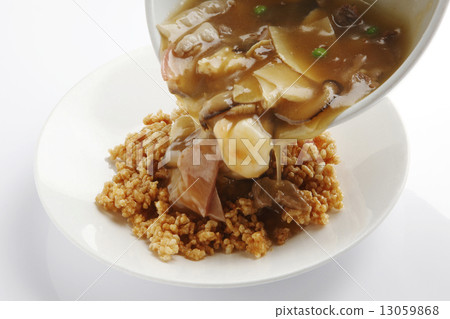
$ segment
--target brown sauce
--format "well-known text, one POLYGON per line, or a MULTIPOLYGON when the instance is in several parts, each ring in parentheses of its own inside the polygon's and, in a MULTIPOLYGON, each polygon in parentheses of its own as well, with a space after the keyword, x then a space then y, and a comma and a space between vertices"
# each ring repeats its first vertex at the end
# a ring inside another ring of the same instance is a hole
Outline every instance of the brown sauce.
MULTIPOLYGON (((192 116, 197 117, 206 102, 224 91, 232 91, 236 83, 252 77, 256 71, 269 64, 285 64, 289 57, 282 58, 285 51, 299 57, 292 76, 299 75, 311 83, 300 83, 312 90, 313 94, 299 103, 296 98, 290 100, 283 94, 271 101, 272 105, 259 101, 262 111, 273 115, 272 121, 277 123, 276 127, 282 127, 281 133, 269 132, 275 136, 295 137, 301 127, 305 133, 298 135, 299 139, 320 134, 338 114, 370 93, 391 76, 404 60, 407 42, 406 31, 400 22, 387 14, 370 8, 351 28, 337 24, 339 9, 346 5, 354 6, 358 18, 369 7, 365 2, 353 0, 333 0, 327 1, 305 0, 292 1, 266 0, 234 0, 225 13, 215 15, 206 20, 219 33, 216 43, 200 52, 180 56, 171 51, 181 40, 170 41, 163 34, 162 49, 163 60, 176 66, 176 79, 168 79, 169 89, 178 96, 180 103, 192 116), (275 48, 267 52, 264 59, 251 59, 244 68, 226 72, 222 70, 213 75, 200 71, 199 62, 216 54, 226 47, 243 58, 250 48, 261 39, 268 39, 275 48), (309 101, 320 96, 322 83, 327 80, 337 82, 341 89, 336 95, 345 96, 351 93, 353 98, 349 99, 342 98, 334 103, 326 103, 321 107, 316 108, 291 121, 286 110, 304 110, 309 101), (319 36, 326 34, 327 23, 314 26, 326 28, 315 32, 309 32, 315 22, 312 14, 317 8, 320 12, 319 17, 327 17, 331 25, 333 34, 329 36, 319 36), (365 87, 359 89, 354 87, 354 75, 358 72, 364 73, 368 80, 365 87), (327 49, 326 56, 319 58, 312 53, 319 48, 327 49), (255 14, 255 7, 264 5, 266 9, 264 14, 255 14), (274 32, 280 32, 279 41, 274 38, 274 32), (282 43, 283 51, 280 47, 277 42, 282 43), (314 23, 305 25, 307 20, 314 23), (335 108, 329 108, 330 104, 335 108)), ((209 1, 199 0, 188 0, 167 22, 173 22, 185 12, 209 1)), ((195 33, 195 27, 185 34, 195 33)))
MULTIPOLYGON (((406 56, 408 35, 402 23, 395 17, 370 7, 364 0, 189 0, 165 22, 158 26, 162 36, 161 55, 162 73, 171 92, 177 96, 179 105, 193 117, 195 124, 184 119, 191 129, 203 130, 218 140, 224 165, 219 170, 216 186, 221 200, 246 197, 251 193, 255 196, 255 185, 251 179, 262 177, 259 181, 272 190, 272 196, 289 206, 296 201, 308 209, 302 198, 287 181, 281 179, 281 148, 271 143, 273 139, 290 139, 303 140, 319 136, 340 113, 370 94, 389 78, 403 62, 406 56), (249 154, 243 139, 251 140, 252 145, 262 140, 260 154, 265 163, 256 163, 255 157, 245 166, 240 164, 249 154), (264 177, 264 173, 269 169, 269 158, 276 158, 276 181, 264 177), (233 153, 230 148, 232 140, 237 147, 233 153)), ((261 192, 259 198, 269 206, 271 200, 261 192)), ((181 137, 185 132, 181 120, 177 132, 181 137)), ((178 140, 172 149, 187 144, 178 140)))

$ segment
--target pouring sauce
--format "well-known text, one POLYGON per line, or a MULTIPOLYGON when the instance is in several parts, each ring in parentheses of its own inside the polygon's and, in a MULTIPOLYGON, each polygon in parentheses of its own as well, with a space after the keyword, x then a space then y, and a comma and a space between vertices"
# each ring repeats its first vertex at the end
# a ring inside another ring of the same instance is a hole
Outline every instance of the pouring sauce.
MULTIPOLYGON (((260 178, 268 169, 272 151, 277 163, 277 179, 275 184, 265 178, 264 184, 274 190, 273 194, 285 193, 292 186, 281 180, 281 149, 271 139, 286 139, 305 140, 320 135, 338 115, 374 91, 392 75, 405 59, 407 46, 407 35, 402 23, 397 19, 370 8, 365 1, 349 0, 186 0, 179 10, 158 27, 162 37, 161 51, 162 75, 172 93, 176 95, 180 107, 193 118, 192 129, 202 130, 217 140, 226 169, 219 169, 219 180, 221 175, 234 180, 260 178), (249 146, 258 145, 259 161, 250 150, 249 146), (274 189, 274 185, 280 185, 279 192, 274 189)), ((207 185, 208 193, 213 193, 212 185, 207 185)), ((290 197, 295 199, 296 194, 292 193, 290 197)))

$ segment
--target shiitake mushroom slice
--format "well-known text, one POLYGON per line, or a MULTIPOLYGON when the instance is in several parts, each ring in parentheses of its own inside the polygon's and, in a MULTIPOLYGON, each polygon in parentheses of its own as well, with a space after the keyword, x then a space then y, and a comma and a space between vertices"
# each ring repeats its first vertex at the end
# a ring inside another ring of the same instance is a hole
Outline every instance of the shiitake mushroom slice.
POLYGON ((245 104, 238 103, 234 101, 232 97, 233 95, 232 91, 228 91, 220 94, 207 101, 204 107, 199 115, 199 119, 200 123, 205 130, 214 126, 215 121, 217 121, 220 117, 227 116, 258 115, 262 113, 261 109, 255 104, 251 103, 245 104))
POLYGON ((215 96, 206 102, 199 114, 199 121, 201 125, 204 129, 208 129, 210 127, 209 122, 215 117, 224 113, 232 108, 236 104, 233 100, 233 91, 226 91, 215 96))
POLYGON ((322 86, 322 93, 319 95, 305 102, 299 103, 284 101, 277 106, 274 110, 274 115, 280 119, 292 125, 299 125, 311 119, 327 108, 328 108, 331 103, 341 91, 340 85, 336 81, 326 80, 322 86))

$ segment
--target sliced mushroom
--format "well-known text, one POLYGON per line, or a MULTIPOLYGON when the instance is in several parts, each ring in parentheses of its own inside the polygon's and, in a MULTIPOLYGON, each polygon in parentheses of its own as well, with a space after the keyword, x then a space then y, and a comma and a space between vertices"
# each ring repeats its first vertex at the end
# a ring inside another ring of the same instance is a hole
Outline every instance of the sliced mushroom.
POLYGON ((228 91, 220 94, 207 101, 204 107, 200 113, 199 118, 201 126, 205 129, 212 128, 218 120, 224 116, 230 117, 231 116, 257 115, 262 113, 263 109, 257 105, 253 103, 238 103, 233 100, 233 91, 228 91))
POLYGON ((285 101, 277 106, 274 111, 275 116, 289 124, 296 125, 306 122, 327 108, 330 104, 337 96, 341 90, 339 85, 334 81, 324 81, 322 88, 322 93, 308 101, 300 103, 296 103, 285 101))
POLYGON ((266 177, 255 181, 252 190, 255 206, 259 209, 267 207, 272 207, 278 211, 285 209, 290 209, 310 211, 311 209, 310 205, 306 202, 297 186, 287 180, 282 180, 279 182, 266 177))
POLYGON ((207 123, 215 117, 224 113, 232 108, 236 104, 233 100, 233 91, 226 91, 215 96, 211 99, 207 101, 202 109, 199 114, 199 120, 202 127, 206 129, 211 126, 207 123))
POLYGON ((372 92, 376 87, 376 83, 373 83, 369 76, 358 71, 352 78, 352 88, 347 92, 345 92, 338 96, 329 103, 331 107, 328 107, 310 120, 298 125, 293 125, 286 122, 282 122, 276 127, 275 138, 280 139, 295 139, 302 140, 316 137, 326 130, 329 126, 336 118, 340 114, 347 109, 372 92))
POLYGON ((254 104, 240 104, 235 106, 234 106, 229 110, 225 113, 225 116, 234 116, 253 115, 258 114, 258 109, 256 105, 254 104))
POLYGON ((363 20, 360 20, 360 16, 356 5, 347 4, 342 6, 337 10, 333 16, 333 18, 335 25, 342 28, 346 28, 354 26, 358 23, 359 19, 361 24, 363 20))
POLYGON ((369 94, 376 89, 379 84, 375 82, 366 74, 361 72, 356 72, 352 77, 352 85, 350 90, 341 96, 338 97, 332 101, 331 106, 334 108, 344 107, 348 107, 353 105, 369 94))
POLYGON ((361 54, 356 54, 352 59, 349 64, 349 65, 345 71, 341 73, 341 80, 345 83, 347 83, 351 81, 354 74, 363 68, 364 66, 367 62, 367 55, 361 54))
POLYGON ((269 39, 269 35, 268 28, 267 26, 261 26, 258 31, 240 36, 241 43, 235 48, 236 51, 241 52, 246 52, 253 46, 257 43, 261 41, 269 39))
POLYGON ((252 190, 253 183, 254 183, 252 179, 235 178, 235 176, 228 176, 231 172, 226 165, 220 165, 218 177, 216 182, 216 186, 220 197, 224 202, 229 201, 233 202, 241 198, 247 198, 252 190))

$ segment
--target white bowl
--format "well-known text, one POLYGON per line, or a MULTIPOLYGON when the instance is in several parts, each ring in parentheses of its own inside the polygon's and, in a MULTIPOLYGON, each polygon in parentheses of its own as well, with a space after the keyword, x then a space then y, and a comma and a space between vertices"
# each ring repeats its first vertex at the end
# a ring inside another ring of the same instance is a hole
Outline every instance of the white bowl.
MULTIPOLYGON (((384 10, 402 18, 410 31, 411 39, 411 45, 409 49, 409 56, 398 70, 381 86, 373 93, 339 115, 331 125, 334 126, 344 122, 358 115, 372 107, 394 87, 407 73, 411 69, 428 45, 431 39, 438 27, 448 4, 449 0, 368 0, 372 3, 376 1, 372 10, 378 8, 384 10)), ((156 54, 159 56, 160 40, 160 35, 155 26, 164 21, 168 16, 181 2, 180 0, 146 0, 146 10, 148 25, 152 43, 156 54)))
POLYGON ((158 68, 154 67, 157 62, 150 47, 130 53, 134 61, 126 55, 102 67, 81 81, 62 99, 49 118, 40 138, 35 165, 35 179, 40 198, 50 218, 71 241, 91 255, 105 262, 105 271, 110 265, 143 278, 180 285, 202 287, 229 287, 251 285, 273 281, 295 275, 315 268, 353 246, 378 226, 391 210, 402 191, 406 179, 408 163, 408 151, 405 133, 398 115, 389 101, 385 99, 375 108, 347 123, 330 130, 337 142, 338 152, 343 162, 337 168, 345 198, 343 211, 331 215, 329 225, 322 227, 310 227, 306 229, 314 241, 304 232, 297 235, 282 246, 276 246, 264 257, 258 260, 241 253, 227 255, 220 253, 198 262, 192 262, 178 255, 170 263, 164 263, 148 250, 148 243, 133 236, 130 228, 119 215, 100 211, 94 203, 95 197, 101 190, 104 182, 110 180, 114 173, 106 160, 108 149, 123 142, 127 133, 139 130, 144 116, 161 108, 168 112, 176 103, 148 78, 148 73, 161 82, 158 68), (135 60, 146 72, 135 66, 135 60))

